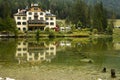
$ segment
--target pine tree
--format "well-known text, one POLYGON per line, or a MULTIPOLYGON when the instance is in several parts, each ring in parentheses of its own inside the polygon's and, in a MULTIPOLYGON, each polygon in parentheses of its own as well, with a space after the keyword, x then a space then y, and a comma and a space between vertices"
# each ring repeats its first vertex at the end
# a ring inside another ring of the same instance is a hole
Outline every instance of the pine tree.
POLYGON ((105 32, 108 24, 107 23, 107 14, 106 10, 103 6, 102 1, 101 3, 97 3, 94 7, 93 12, 93 28, 97 29, 99 33, 100 32, 105 32))
POLYGON ((70 21, 71 19, 72 23, 76 24, 80 21, 82 23, 82 27, 86 27, 88 22, 88 17, 89 19, 88 14, 89 14, 88 11, 88 6, 85 2, 81 0, 77 0, 74 4, 72 10, 71 17, 70 21))

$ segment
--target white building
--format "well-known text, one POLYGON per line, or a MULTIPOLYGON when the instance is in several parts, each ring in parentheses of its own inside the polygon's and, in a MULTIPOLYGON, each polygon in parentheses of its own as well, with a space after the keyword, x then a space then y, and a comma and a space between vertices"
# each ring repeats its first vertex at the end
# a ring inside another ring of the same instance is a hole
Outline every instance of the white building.
POLYGON ((47 28, 48 27, 52 29, 55 29, 56 25, 56 17, 53 13, 52 15, 50 10, 48 11, 44 11, 40 8, 39 8, 38 4, 31 4, 31 8, 27 9, 21 9, 23 10, 18 9, 18 11, 15 15, 14 13, 15 22, 16 20, 16 25, 19 31, 23 31, 21 32, 28 31, 40 30, 44 31, 46 27, 47 28))
POLYGON ((60 31, 63 32, 67 32, 71 31, 71 27, 60 27, 60 31))

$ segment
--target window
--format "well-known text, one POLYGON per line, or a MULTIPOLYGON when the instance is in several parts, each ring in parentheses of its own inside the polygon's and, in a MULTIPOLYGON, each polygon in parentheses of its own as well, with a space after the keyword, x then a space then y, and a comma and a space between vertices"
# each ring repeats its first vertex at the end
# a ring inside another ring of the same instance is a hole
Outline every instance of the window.
POLYGON ((20 18, 22 17, 17 17, 18 20, 22 19, 20 18))
POLYGON ((39 54, 41 55, 41 56, 45 54, 43 52, 39 54))
POLYGON ((31 20, 31 17, 29 17, 29 20, 31 20))
POLYGON ((25 41, 23 44, 24 45, 26 45, 25 41))
POLYGON ((53 18, 50 18, 50 20, 53 20, 53 18))
POLYGON ((52 50, 54 50, 54 47, 49 48, 52 50))
POLYGON ((26 51, 28 49, 24 48, 23 47, 23 51, 26 51))
POLYGON ((37 15, 36 11, 34 14, 35 15, 37 15))
POLYGON ((41 15, 43 15, 42 11, 40 14, 41 15))
POLYGON ((20 28, 17 29, 20 30, 20 28))
POLYGON ((21 22, 17 22, 17 25, 21 25, 21 22))
POLYGON ((46 25, 49 25, 48 21, 47 23, 46 21, 46 25))
POLYGON ((27 56, 27 53, 23 53, 23 56, 27 56))
POLYGON ((26 17, 23 17, 23 20, 26 20, 26 17))
POLYGON ((54 25, 53 21, 52 23, 51 21, 50 25, 54 25))
POLYGON ((43 17, 40 17, 40 20, 43 20, 43 17))
POLYGON ((32 53, 29 53, 30 56, 32 56, 32 53))
POLYGON ((21 48, 18 48, 18 51, 21 51, 21 48))
POLYGON ((26 22, 22 22, 23 25, 26 25, 26 22))
POLYGON ((49 20, 47 17, 46 20, 49 20))
POLYGON ((32 12, 29 12, 29 15, 32 15, 32 12))
POLYGON ((51 51, 51 55, 54 55, 53 51, 52 53, 51 51))
POLYGON ((18 53, 18 56, 21 56, 21 53, 18 53))
POLYGON ((32 61, 32 58, 29 58, 30 61, 32 61))
POLYGON ((19 45, 21 45, 20 41, 18 44, 19 45))
POLYGON ((26 28, 23 28, 23 31, 26 31, 26 28))
POLYGON ((39 59, 44 60, 44 58, 42 57, 39 59))

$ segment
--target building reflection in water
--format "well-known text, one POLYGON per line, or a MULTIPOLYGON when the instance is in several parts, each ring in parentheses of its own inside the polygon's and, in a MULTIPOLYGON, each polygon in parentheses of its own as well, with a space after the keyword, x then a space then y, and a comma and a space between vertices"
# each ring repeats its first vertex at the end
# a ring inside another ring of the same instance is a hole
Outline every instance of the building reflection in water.
POLYGON ((60 46, 63 46, 68 47, 66 46, 71 47, 71 42, 69 41, 60 41, 60 46))
POLYGON ((120 42, 116 42, 118 43, 114 43, 114 49, 116 50, 120 50, 120 42))
POLYGON ((19 64, 23 62, 40 62, 44 61, 51 62, 51 61, 56 55, 56 45, 53 43, 48 44, 48 45, 43 41, 44 42, 40 42, 30 41, 32 42, 20 41, 22 42, 18 42, 16 54, 16 57, 19 63, 19 64))

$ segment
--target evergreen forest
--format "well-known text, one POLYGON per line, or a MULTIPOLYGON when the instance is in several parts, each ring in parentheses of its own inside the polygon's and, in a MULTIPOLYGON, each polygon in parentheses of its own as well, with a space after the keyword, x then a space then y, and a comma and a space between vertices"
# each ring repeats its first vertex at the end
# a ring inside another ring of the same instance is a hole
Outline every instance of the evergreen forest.
POLYGON ((16 29, 15 24, 13 17, 13 14, 17 12, 17 9, 23 9, 27 7, 30 7, 31 3, 38 3, 43 10, 48 10, 50 9, 54 15, 55 14, 57 17, 57 19, 62 19, 66 20, 66 22, 74 24, 77 29, 78 27, 83 28, 87 27, 93 29, 97 29, 98 32, 102 33, 107 31, 108 34, 112 34, 113 25, 113 21, 112 20, 110 24, 108 24, 107 19, 109 19, 120 18, 120 5, 119 0, 0 0, 0 31, 7 30, 11 32, 12 32, 16 33, 16 29), (6 27, 3 27, 4 26, 6 27))

